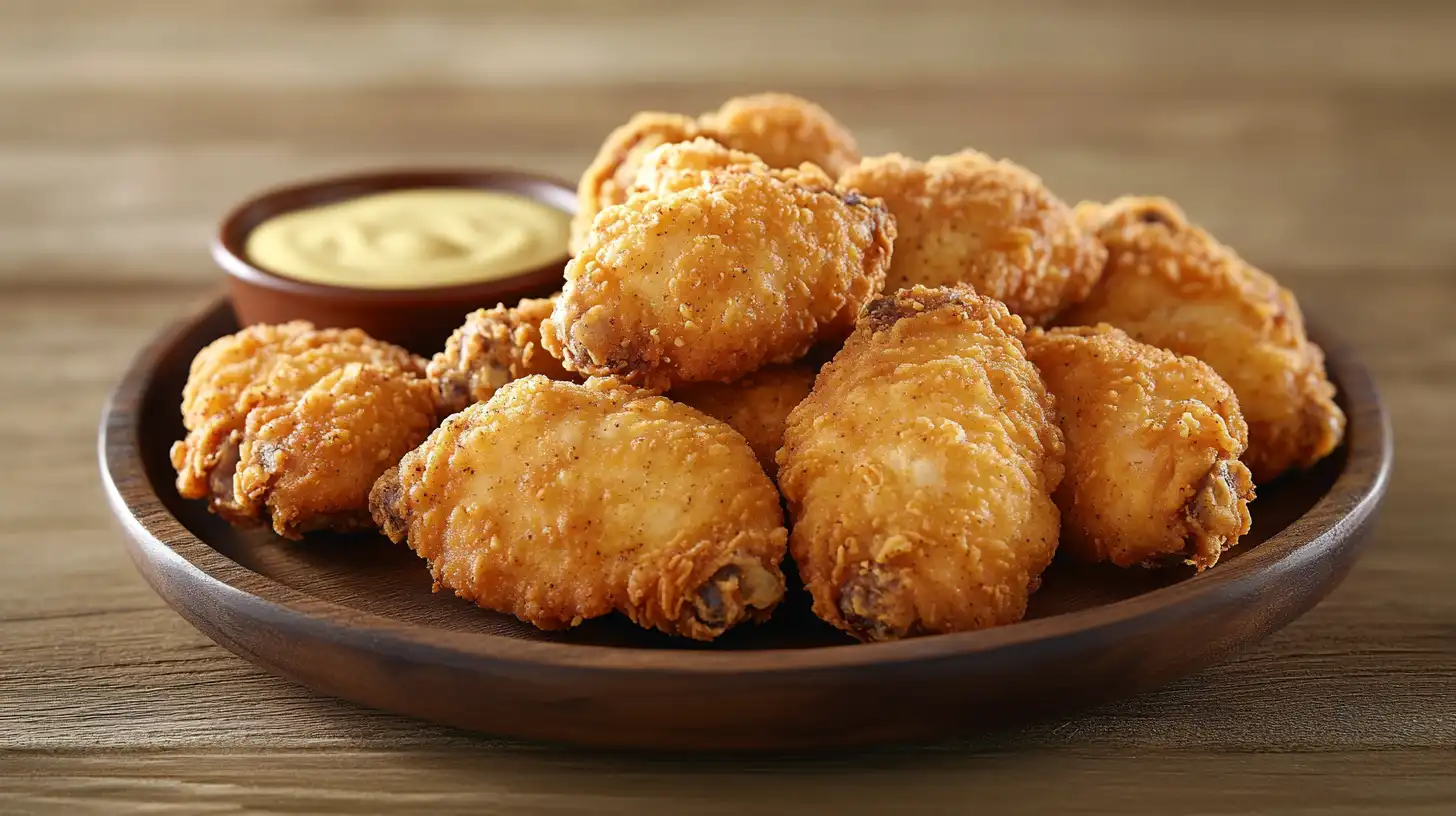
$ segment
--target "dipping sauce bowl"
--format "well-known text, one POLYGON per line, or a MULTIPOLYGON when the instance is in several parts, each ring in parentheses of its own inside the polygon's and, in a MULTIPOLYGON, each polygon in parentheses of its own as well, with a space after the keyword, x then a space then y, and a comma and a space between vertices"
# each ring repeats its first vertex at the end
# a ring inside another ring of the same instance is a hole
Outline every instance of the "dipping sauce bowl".
POLYGON ((240 325, 307 320, 320 327, 359 328, 376 338, 398 344, 425 356, 440 350, 450 334, 471 311, 526 297, 545 297, 561 289, 568 252, 563 241, 559 255, 540 265, 503 277, 453 285, 400 288, 357 287, 297 280, 264 268, 248 256, 248 238, 256 227, 282 215, 372 195, 409 190, 474 189, 509 193, 539 201, 570 216, 577 206, 574 185, 544 175, 503 169, 404 169, 332 177, 271 189, 245 200, 224 217, 212 246, 212 256, 227 274, 228 293, 240 325))

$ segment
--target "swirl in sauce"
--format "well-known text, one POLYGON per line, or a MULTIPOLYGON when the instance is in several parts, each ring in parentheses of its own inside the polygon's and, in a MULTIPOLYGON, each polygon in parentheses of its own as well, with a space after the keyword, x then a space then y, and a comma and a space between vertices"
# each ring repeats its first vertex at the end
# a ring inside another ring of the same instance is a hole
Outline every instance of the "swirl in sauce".
POLYGON ((405 289, 455 285, 506 277, 538 267, 565 255, 571 215, 532 198, 495 190, 451 188, 390 191, 283 214, 258 225, 247 238, 246 253, 253 262, 276 274, 300 281, 369 289, 405 289))

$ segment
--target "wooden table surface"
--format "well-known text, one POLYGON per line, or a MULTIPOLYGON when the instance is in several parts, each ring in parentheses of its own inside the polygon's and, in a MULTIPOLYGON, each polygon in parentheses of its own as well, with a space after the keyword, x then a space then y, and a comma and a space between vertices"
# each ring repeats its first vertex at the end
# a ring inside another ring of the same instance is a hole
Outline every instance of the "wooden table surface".
POLYGON ((467 810, 522 813, 750 813, 788 808, 842 812, 959 808, 1003 812, 1456 814, 1456 421, 1456 5, 1438 2, 926 2, 555 3, 11 0, 0 5, 0 556, 0 812, 467 810), (606 131, 642 107, 697 112, 734 93, 769 88, 797 91, 822 102, 855 130, 865 151, 926 155, 970 145, 1029 164, 1068 200, 1132 191, 1170 194, 1196 218, 1293 288, 1309 311, 1349 337, 1375 372, 1397 429, 1397 466, 1375 545, 1340 590, 1306 617, 1231 662, 1156 692, 1075 718, 943 744, 846 756, 697 759, 597 753, 496 741, 359 709, 273 678, 211 643, 168 609, 134 573, 100 494, 93 448, 103 398, 139 345, 219 282, 205 250, 214 221, 231 202, 265 184, 340 170, 404 162, 506 164, 575 176, 606 131))

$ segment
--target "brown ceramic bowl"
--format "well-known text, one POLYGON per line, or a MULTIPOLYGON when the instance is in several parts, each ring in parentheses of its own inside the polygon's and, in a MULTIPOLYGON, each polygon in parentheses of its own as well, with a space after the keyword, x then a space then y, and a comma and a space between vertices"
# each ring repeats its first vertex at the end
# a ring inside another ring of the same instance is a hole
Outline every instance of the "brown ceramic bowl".
POLYGON ((322 327, 359 328, 376 338, 400 344, 420 354, 434 354, 470 311, 526 297, 543 297, 560 289, 568 255, 564 245, 560 257, 542 266, 505 278, 461 285, 405 289, 365 289, 305 282, 283 277, 252 263, 245 252, 249 232, 265 221, 285 213, 386 191, 426 188, 471 188, 504 190, 533 198, 570 214, 577 208, 574 187, 561 180, 533 173, 493 169, 405 169, 332 177, 271 189, 247 199, 224 217, 212 247, 213 258, 228 274, 228 290, 239 324, 279 323, 302 318, 322 327))

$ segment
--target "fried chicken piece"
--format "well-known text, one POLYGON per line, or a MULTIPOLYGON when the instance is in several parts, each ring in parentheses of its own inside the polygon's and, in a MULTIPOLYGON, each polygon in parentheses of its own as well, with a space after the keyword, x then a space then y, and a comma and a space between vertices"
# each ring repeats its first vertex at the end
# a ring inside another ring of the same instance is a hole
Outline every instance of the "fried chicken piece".
POLYGON ((1059 516, 1051 495, 1062 479, 1064 447, 1052 400, 1021 345, 1024 324, 997 301, 973 293, 968 287, 929 289, 917 286, 873 301, 848 342, 819 375, 811 395, 790 414, 779 462, 779 483, 792 517, 791 551, 819 617, 863 640, 887 640, 917 635, 977 629, 1019 621, 1057 547, 1059 516))
POLYGON ((256 524, 266 513, 276 533, 291 540, 317 529, 351 530, 371 528, 366 498, 376 477, 424 439, 435 424, 432 390, 423 375, 423 362, 402 349, 373 339, 360 330, 315 329, 310 323, 300 321, 279 325, 257 325, 214 341, 195 356, 183 394, 182 412, 187 436, 170 449, 181 497, 208 500, 212 510, 235 524, 256 524))
POLYGON ((377 523, 394 542, 405 542, 430 564, 436 590, 447 588, 485 608, 510 613, 543 629, 562 629, 618 610, 643 627, 709 641, 743 620, 764 621, 785 592, 780 565, 787 546, 779 497, 743 439, 726 425, 668 399, 607 379, 578 384, 531 376, 500 387, 488 402, 474 404, 452 417, 376 483, 369 502, 377 523))
POLYGON ((1043 324, 1067 306, 1085 299, 1101 273, 1107 252, 1090 232, 1077 224, 1070 207, 1052 194, 1037 176, 1010 161, 996 161, 976 151, 968 150, 948 156, 937 156, 923 163, 897 154, 865 159, 839 177, 842 186, 883 199, 896 220, 898 236, 885 291, 921 284, 929 287, 967 283, 980 293, 1004 301, 1012 312, 1032 324, 1043 324))
POLYGON ((1173 202, 1160 198, 1125 197, 1105 206, 1087 202, 1078 208, 1078 217, 1099 235, 1111 252, 1103 279, 1086 301, 1065 314, 1059 322, 1070 325, 1110 322, 1138 340, 1206 361, 1233 388, 1249 428, 1249 443, 1243 457, 1257 484, 1266 483, 1288 470, 1312 466, 1340 444, 1346 419, 1333 400, 1335 390, 1325 374, 1322 349, 1308 341, 1300 309, 1292 293, 1190 222, 1173 202))
POLYGON ((793 168, 807 162, 815 165, 835 177, 859 161, 860 155, 853 135, 823 108, 800 97, 781 93, 763 93, 729 99, 716 112, 704 114, 699 119, 703 134, 731 148, 757 155, 770 166, 776 168, 793 168))
POLYGON ((1238 460, 1247 442, 1248 431, 1232 389, 1204 362, 1138 342, 1104 323, 1096 327, 1059 328, 1048 332, 1033 330, 1024 341, 1028 357, 1037 366, 1055 399, 1066 445, 1066 474, 1054 496, 1062 515, 1062 546, 1084 562, 1108 561, 1121 567, 1192 564, 1200 571, 1211 566, 1251 528, 1247 504, 1255 497, 1249 470, 1238 460))
POLYGON ((551 314, 555 301, 554 297, 549 299, 523 298, 514 308, 502 305, 473 312, 448 340, 445 350, 435 355, 427 365, 427 375, 436 392, 437 409, 441 417, 458 412, 471 403, 487 401, 497 389, 508 382, 533 374, 540 374, 559 381, 577 379, 541 346, 541 325, 551 314))
MULTIPOLYGON (((542 331, 544 347, 569 370, 588 375, 614 375, 655 390, 691 382, 731 382, 767 364, 793 362, 817 342, 847 335, 861 306, 880 291, 895 235, 894 220, 877 201, 834 189, 821 171, 735 169, 705 174, 669 193, 644 192, 601 213, 584 248, 567 266, 564 292, 542 331)), ((722 150, 697 144, 663 146, 660 151, 722 150)))
POLYGON ((835 183, 830 177, 814 165, 775 170, 753 154, 731 149, 710 139, 700 137, 655 149, 643 158, 631 189, 634 194, 646 193, 659 196, 699 187, 709 188, 726 176, 738 174, 765 174, 778 179, 818 189, 834 189, 835 183))
POLYGON ((806 100, 788 94, 768 93, 730 99, 717 111, 693 118, 672 113, 641 112, 610 133, 578 184, 578 211, 572 223, 571 249, 574 255, 581 250, 597 214, 604 208, 627 201, 643 158, 657 146, 706 137, 734 149, 755 154, 773 168, 795 168, 808 161, 835 176, 860 159, 853 136, 824 109, 806 100))
POLYGON ((789 412, 807 397, 813 387, 816 369, 802 362, 764 368, 730 384, 716 383, 689 384, 673 390, 668 396, 726 423, 746 439, 767 474, 772 478, 777 474, 776 454, 781 446, 789 412))
POLYGON ((600 148, 597 155, 579 180, 577 193, 578 209, 572 220, 569 247, 573 255, 580 251, 598 213, 606 207, 625 202, 632 188, 644 157, 658 146, 690 140, 702 134, 695 119, 675 114, 645 112, 636 114, 625 124, 612 131, 600 148))

